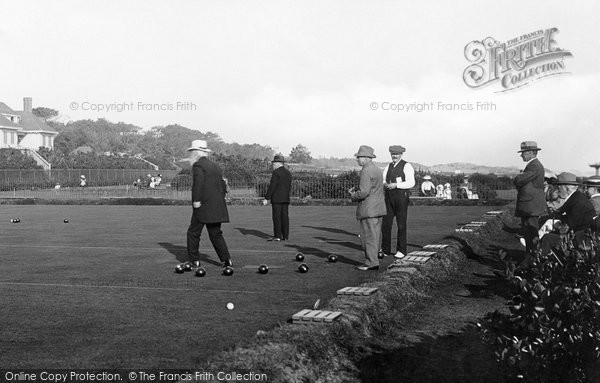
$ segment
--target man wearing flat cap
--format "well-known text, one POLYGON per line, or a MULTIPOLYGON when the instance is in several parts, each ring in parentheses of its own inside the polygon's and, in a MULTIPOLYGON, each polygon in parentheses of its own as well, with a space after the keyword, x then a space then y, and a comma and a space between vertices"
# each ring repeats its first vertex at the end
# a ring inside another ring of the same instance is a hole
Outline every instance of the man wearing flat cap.
POLYGON ((365 263, 355 268, 363 271, 379 269, 379 263, 378 252, 381 239, 381 234, 382 218, 386 213, 383 188, 383 179, 381 171, 372 161, 375 156, 373 148, 363 145, 359 149, 355 156, 359 165, 363 168, 360 173, 360 182, 358 188, 354 187, 349 190, 350 196, 352 200, 358 202, 356 216, 360 224, 360 236, 365 257, 365 263))
POLYGON ((228 248, 222 233, 221 224, 230 221, 225 200, 226 187, 220 167, 208 159, 208 154, 213 151, 207 147, 206 140, 194 140, 190 148, 188 148, 189 156, 188 160, 192 166, 192 200, 193 212, 190 224, 187 231, 187 252, 189 259, 196 268, 200 266, 199 253, 200 235, 206 225, 210 240, 224 268, 233 266, 228 248))
POLYGON ((385 202, 387 212, 383 220, 382 235, 382 241, 380 257, 392 254, 399 259, 403 258, 407 253, 407 218, 410 190, 415 184, 414 169, 411 164, 402 159, 405 148, 399 145, 394 145, 389 147, 392 162, 385 167, 383 174, 385 193, 385 202), (395 253, 392 253, 391 245, 393 221, 396 217, 397 229, 397 240, 395 253))
POLYGON ((285 160, 283 155, 278 154, 274 156, 272 163, 273 169, 271 180, 263 202, 265 206, 271 199, 272 211, 273 231, 274 235, 268 241, 280 241, 289 239, 289 209, 291 189, 292 177, 290 171, 284 166, 285 160))
POLYGON ((536 249, 539 238, 538 234, 539 224, 539 217, 546 214, 546 203, 544 189, 544 177, 545 171, 543 166, 537 158, 537 153, 541 150, 534 141, 526 141, 521 143, 521 148, 518 152, 523 160, 527 164, 522 172, 516 176, 513 182, 517 189, 517 199, 515 212, 515 216, 521 218, 521 234, 525 240, 526 248, 526 256, 519 266, 522 268, 528 268, 532 260, 532 252, 536 249))
MULTIPOLYGON (((596 213, 593 205, 583 192, 578 189, 580 185, 573 173, 563 172, 558 175, 556 183, 558 186, 560 195, 566 200, 558 210, 551 214, 549 218, 561 220, 564 224, 568 225, 569 230, 574 232, 576 244, 581 244, 585 238, 585 231, 592 227, 596 213)), ((543 251, 549 251, 550 248, 560 243, 560 235, 551 233, 543 237, 542 244, 543 251)))

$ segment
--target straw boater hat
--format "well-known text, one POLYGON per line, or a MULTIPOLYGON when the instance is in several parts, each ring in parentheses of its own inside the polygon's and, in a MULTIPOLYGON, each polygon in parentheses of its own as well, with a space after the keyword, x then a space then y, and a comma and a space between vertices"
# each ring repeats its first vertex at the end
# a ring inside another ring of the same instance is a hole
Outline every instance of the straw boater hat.
POLYGON ((584 184, 586 186, 590 186, 598 188, 600 188, 600 176, 592 176, 585 179, 584 184))
POLYGON ((404 153, 406 149, 400 145, 393 145, 389 147, 389 150, 390 154, 402 154, 404 153))
POLYGON ((374 150, 371 146, 361 145, 358 151, 355 155, 356 158, 361 157, 376 158, 375 153, 374 155, 374 150))
POLYGON ((431 180, 431 176, 427 175, 426 175, 422 178, 425 180, 431 180))
POLYGON ((279 154, 278 154, 276 155, 275 155, 273 160, 270 162, 276 162, 285 163, 285 159, 283 155, 279 154))
POLYGON ((207 142, 204 140, 193 140, 192 143, 191 147, 186 150, 189 151, 196 151, 194 150, 200 151, 207 152, 212 152, 212 150, 208 149, 207 142))
POLYGON ((526 151, 536 151, 536 152, 541 150, 542 149, 538 147, 536 142, 534 141, 525 141, 521 143, 521 150, 518 151, 518 153, 520 153, 526 151))
POLYGON ((560 173, 557 177, 557 181, 554 183, 557 185, 579 185, 579 181, 578 183, 576 177, 574 174, 567 172, 562 172, 564 173, 560 173))

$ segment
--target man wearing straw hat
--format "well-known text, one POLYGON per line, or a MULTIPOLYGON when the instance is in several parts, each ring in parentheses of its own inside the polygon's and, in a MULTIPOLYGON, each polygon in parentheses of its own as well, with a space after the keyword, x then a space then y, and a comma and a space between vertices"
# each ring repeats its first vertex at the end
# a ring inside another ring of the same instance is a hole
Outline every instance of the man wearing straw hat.
POLYGON ((208 154, 213 151, 207 147, 206 140, 194 140, 190 148, 188 148, 189 156, 188 160, 192 166, 192 175, 193 179, 192 190, 192 198, 193 212, 190 225, 187 231, 187 249, 188 257, 195 267, 200 267, 199 253, 200 235, 206 225, 210 240, 221 262, 223 267, 233 267, 229 251, 221 230, 221 223, 229 222, 229 218, 225 198, 226 190, 222 172, 219 166, 208 159, 208 154))
POLYGON ((363 145, 355 155, 358 163, 361 167, 359 187, 349 189, 350 196, 352 200, 358 202, 356 216, 360 224, 360 236, 365 257, 365 263, 355 268, 363 271, 379 269, 379 263, 378 252, 381 241, 382 229, 382 217, 386 215, 386 208, 384 199, 382 171, 371 161, 375 157, 373 148, 363 145))
POLYGON ((527 163, 523 171, 515 177, 514 182, 518 192, 515 212, 515 216, 521 218, 522 234, 525 240, 526 246, 526 256, 519 266, 521 268, 528 268, 532 260, 532 253, 537 247, 539 239, 538 233, 539 225, 539 217, 545 215, 546 211, 546 203, 544 189, 544 177, 545 171, 543 166, 537 158, 537 153, 541 150, 534 141, 526 141, 521 143, 519 152, 523 161, 527 163))
MULTIPOLYGON (((559 219, 563 223, 568 225, 569 230, 574 231, 576 244, 581 244, 585 238, 585 231, 593 225, 596 213, 592 204, 583 192, 578 190, 580 185, 577 181, 575 174, 564 172, 559 174, 555 183, 558 186, 560 195, 565 199, 564 204, 555 212, 550 215, 550 219, 559 219)), ((543 237, 542 244, 543 251, 549 251, 552 246, 557 246, 560 242, 560 235, 551 233, 543 237)))
POLYGON ((274 234, 272 238, 268 239, 270 241, 284 241, 289 239, 289 209, 291 189, 292 177, 290 171, 284 166, 285 160, 283 155, 278 154, 274 156, 272 163, 273 169, 271 180, 263 203, 265 206, 271 199, 272 211, 273 230, 274 234))

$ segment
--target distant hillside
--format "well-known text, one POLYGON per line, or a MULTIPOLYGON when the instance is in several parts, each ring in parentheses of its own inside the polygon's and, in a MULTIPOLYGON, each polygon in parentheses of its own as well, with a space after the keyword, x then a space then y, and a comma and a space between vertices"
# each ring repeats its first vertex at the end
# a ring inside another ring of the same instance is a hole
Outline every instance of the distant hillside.
POLYGON ((439 164, 430 166, 429 169, 430 172, 434 172, 451 173, 458 172, 466 174, 471 174, 475 173, 484 174, 488 174, 492 173, 498 175, 512 175, 520 173, 520 169, 516 167, 508 167, 490 166, 478 165, 470 163, 463 163, 460 162, 456 163, 439 164))
MULTIPOLYGON (((514 167, 499 167, 478 165, 469 163, 456 163, 440 164, 429 166, 421 164, 415 162, 411 162, 415 170, 419 171, 435 173, 435 172, 446 173, 453 173, 458 172, 466 174, 471 174, 475 173, 486 174, 492 173, 498 175, 511 175, 518 174, 521 169, 514 167)), ((322 158, 313 160, 310 166, 329 172, 338 173, 343 171, 356 170, 360 169, 356 162, 355 158, 322 158)), ((386 161, 375 161, 376 166, 383 168, 390 162, 386 161)))

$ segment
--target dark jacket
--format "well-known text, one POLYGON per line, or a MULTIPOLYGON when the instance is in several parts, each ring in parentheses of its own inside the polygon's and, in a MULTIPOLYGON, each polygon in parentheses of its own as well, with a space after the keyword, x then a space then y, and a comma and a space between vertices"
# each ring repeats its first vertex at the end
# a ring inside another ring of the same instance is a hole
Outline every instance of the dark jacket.
POLYGON ((570 229, 576 232, 587 229, 592 225, 595 214, 595 210, 589 199, 581 192, 577 190, 572 194, 556 212, 552 214, 552 218, 560 219, 563 222, 568 224, 570 229))
POLYGON ((519 217, 538 216, 542 216, 546 214, 547 207, 545 199, 544 186, 544 168, 539 160, 535 158, 527 164, 523 172, 516 176, 514 180, 514 184, 518 191, 516 207, 515 212, 515 216, 519 217))
POLYGON ((358 190, 351 193, 351 199, 358 202, 356 214, 357 219, 374 218, 385 216, 387 214, 383 184, 383 172, 374 163, 370 162, 363 167, 360 173, 360 182, 358 190))
POLYGON ((212 162, 207 157, 202 157, 193 165, 192 172, 193 179, 192 192, 192 202, 200 201, 201 205, 199 209, 194 209, 194 214, 197 214, 197 218, 200 222, 207 223, 216 223, 229 222, 229 218, 225 198, 226 187, 222 172, 218 165, 212 162))
POLYGON ((266 194, 264 199, 271 200, 271 203, 290 203, 290 199, 292 178, 291 174, 288 169, 282 166, 273 171, 269 186, 266 194))

